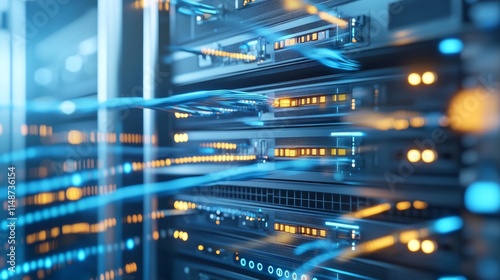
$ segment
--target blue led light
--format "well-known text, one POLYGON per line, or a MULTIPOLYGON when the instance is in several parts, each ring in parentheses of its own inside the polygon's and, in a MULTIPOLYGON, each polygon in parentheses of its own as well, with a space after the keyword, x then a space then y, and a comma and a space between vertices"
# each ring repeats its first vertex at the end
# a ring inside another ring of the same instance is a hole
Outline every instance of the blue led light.
POLYGON ((31 261, 30 264, 30 268, 31 270, 35 270, 37 266, 36 265, 36 261, 31 261))
POLYGON ((80 175, 78 174, 74 174, 71 179, 72 184, 75 186, 77 186, 81 185, 82 181, 82 179, 80 175))
POLYGON ((467 278, 463 276, 443 276, 439 278, 437 279, 439 280, 467 280, 467 278))
POLYGON ((58 261, 61 263, 63 263, 65 260, 64 254, 60 253, 58 256, 58 261))
POLYGON ((80 250, 78 253, 77 257, 79 261, 81 261, 85 260, 86 256, 83 250, 80 250))
POLYGON ((28 213, 26 216, 26 221, 29 225, 30 224, 33 222, 33 215, 32 213, 28 213))
POLYGON ((327 226, 338 227, 340 227, 352 229, 359 229, 359 226, 346 224, 339 223, 333 222, 327 222, 329 221, 325 222, 326 227, 327 226))
POLYGON ((453 217, 448 217, 437 220, 434 224, 434 230, 438 233, 445 234, 459 229, 463 226, 463 222, 461 218, 456 216, 451 216, 453 217))
POLYGON ((333 137, 345 137, 343 136, 356 137, 362 136, 365 134, 362 132, 332 132, 331 135, 333 137))
POLYGON ((468 210, 475 213, 495 213, 500 211, 500 188, 499 184, 495 182, 480 181, 472 184, 466 189, 465 196, 465 204, 468 210))
POLYGON ((246 266, 246 262, 245 258, 241 258, 240 262, 241 266, 244 266, 242 267, 246 266))
POLYGON ((42 268, 44 263, 43 264, 43 259, 39 259, 37 263, 37 266, 40 268, 42 268))
POLYGON ((457 54, 461 52, 463 48, 463 44, 461 40, 454 38, 447 38, 449 39, 445 39, 440 42, 438 47, 440 52, 443 54, 447 55, 452 54, 457 54))
POLYGON ((123 165, 123 169, 124 173, 130 173, 132 170, 132 165, 130 163, 126 163, 123 165))
POLYGON ((257 264, 257 269, 260 271, 262 271, 263 267, 264 266, 260 263, 257 264))
POLYGON ((57 217, 58 215, 57 208, 55 207, 51 207, 50 212, 51 217, 57 217))
POLYGON ((268 272, 269 274, 273 274, 274 270, 275 269, 271 266, 268 266, 268 272))
POLYGON ((126 245, 127 249, 132 250, 134 247, 134 241, 132 239, 128 239, 126 242, 126 245))
POLYGON ((248 265, 250 266, 248 267, 252 269, 256 266, 255 265, 253 261, 250 261, 248 265))
POLYGON ((7 279, 8 278, 8 274, 7 271, 3 270, 5 271, 2 271, 1 275, 2 279, 7 279))
POLYGON ((50 258, 46 258, 45 263, 45 268, 49 269, 50 268, 52 267, 52 260, 50 258))
POLYGON ((23 271, 24 273, 28 273, 30 269, 30 267, 28 263, 25 263, 23 266, 23 271))
POLYGON ((70 203, 67 205, 67 209, 68 213, 74 213, 76 210, 76 204, 74 203, 70 203))

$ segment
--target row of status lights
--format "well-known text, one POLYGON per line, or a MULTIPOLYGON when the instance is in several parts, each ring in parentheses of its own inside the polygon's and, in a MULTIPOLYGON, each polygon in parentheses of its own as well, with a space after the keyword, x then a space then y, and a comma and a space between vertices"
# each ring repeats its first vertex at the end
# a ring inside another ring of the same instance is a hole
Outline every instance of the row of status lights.
POLYGON ((188 142, 189 138, 187 133, 184 133, 180 134, 174 134, 174 139, 175 143, 179 143, 188 142))
POLYGON ((328 232, 324 229, 320 229, 302 226, 283 224, 279 223, 275 223, 274 226, 274 230, 277 231, 295 234, 300 234, 312 237, 318 237, 325 238, 327 233, 328 232))
POLYGON ((195 203, 182 201, 175 201, 173 205, 174 209, 177 210, 186 211, 190 209, 196 209, 196 205, 197 206, 195 203))
POLYGON ((109 184, 111 185, 99 186, 88 186, 79 188, 75 187, 71 187, 65 190, 67 191, 50 192, 46 192, 27 197, 23 199, 23 205, 44 205, 51 204, 55 202, 62 202, 66 200, 72 201, 76 201, 84 197, 94 195, 107 194, 112 193, 116 191, 116 184, 109 184))
POLYGON ((93 233, 102 232, 107 230, 108 228, 116 226, 116 218, 108 218, 94 224, 84 223, 79 223, 64 225, 60 227, 54 227, 50 230, 42 230, 38 232, 26 235, 26 244, 32 244, 36 242, 44 241, 49 238, 57 238, 60 234, 65 235, 70 234, 93 233))
MULTIPOLYGON (((35 135, 43 137, 51 136, 53 133, 53 128, 52 126, 44 125, 45 124, 39 125, 32 125, 22 124, 20 130, 22 136, 35 135)), ((2 130, 0 125, 0 135, 2 130)))
POLYGON ((179 239, 183 241, 187 241, 189 237, 188 233, 183 231, 175 230, 172 235, 174 238, 175 239, 179 239))
MULTIPOLYGON (((320 104, 325 104, 327 101, 327 95, 322 95, 320 96, 315 96, 291 98, 283 98, 275 99, 273 103, 273 107, 278 108, 282 108, 297 107, 313 105, 320 104)), ((348 98, 347 94, 335 94, 330 96, 333 102, 345 102, 348 98)))
POLYGON ((306 43, 313 41, 323 40, 327 38, 326 34, 327 34, 325 29, 324 31, 316 32, 311 33, 291 38, 283 39, 274 43, 274 50, 278 50, 282 49, 286 47, 293 46, 297 44, 301 44, 306 43))
MULTIPOLYGON (((146 135, 134 133, 122 133, 118 134, 109 132, 108 133, 100 132, 92 132, 88 133, 83 131, 75 130, 71 130, 67 133, 61 132, 66 135, 66 139, 68 143, 74 145, 78 145, 84 143, 116 143, 118 142, 124 144, 136 144, 149 143, 156 144, 156 135, 146 135)), ((54 142, 61 142, 63 141, 55 139, 54 142)))
POLYGON ((182 113, 176 112, 174 114, 175 118, 188 118, 189 116, 190 115, 186 113, 182 113))
POLYGON ((429 71, 425 72, 421 75, 417 73, 412 73, 408 75, 408 83, 413 86, 416 86, 422 83, 426 85, 429 85, 434 83, 437 79, 437 75, 432 72, 429 71))
POLYGON ((417 239, 411 239, 407 244, 408 250, 412 252, 416 252, 420 250, 426 254, 430 254, 436 251, 437 250, 437 246, 436 242, 429 240, 424 240, 421 242, 417 239))
POLYGON ((227 149, 232 150, 237 149, 237 144, 235 143, 227 143, 219 142, 216 142, 212 143, 201 143, 200 146, 204 148, 224 149, 227 149))
POLYGON ((437 154, 436 151, 428 149, 423 150, 422 152, 416 149, 412 149, 407 152, 407 158, 409 162, 414 163, 418 162, 421 160, 425 163, 430 163, 434 162, 437 158, 437 154))
MULTIPOLYGON (((100 276, 96 277, 95 280, 111 280, 116 278, 121 279, 123 275, 123 270, 125 270, 126 275, 127 274, 131 274, 137 272, 138 266, 137 268, 137 263, 133 262, 125 265, 124 269, 122 269, 121 267, 115 270, 116 269, 109 270, 105 272, 100 274, 100 276)), ((94 280, 94 278, 90 278, 90 280, 94 280)))
POLYGON ((205 248, 205 246, 201 244, 199 245, 198 245, 197 249, 200 251, 205 251, 206 248, 206 251, 210 253, 214 252, 217 255, 219 255, 225 250, 223 249, 217 249, 214 251, 213 248, 209 247, 205 248))
MULTIPOLYGON (((289 270, 283 269, 279 267, 275 269, 272 265, 268 265, 270 266, 267 266, 267 272, 272 275, 276 272, 276 276, 285 278, 286 279, 298 280, 298 274, 295 272, 290 272, 289 270)), ((235 255, 235 260, 239 262, 239 264, 243 267, 247 267, 251 269, 257 268, 258 271, 262 271, 264 269, 264 265, 263 264, 259 262, 255 263, 252 259, 247 261, 247 259, 239 256, 238 252, 236 252, 235 255)), ((315 277, 311 279, 307 274, 303 274, 300 276, 300 280, 318 280, 315 277)))
POLYGON ((221 162, 244 161, 251 161, 256 159, 256 155, 214 155, 210 156, 196 156, 171 159, 148 161, 150 162, 136 162, 132 163, 132 169, 135 171, 141 170, 147 168, 157 168, 166 166, 170 166, 174 164, 200 163, 207 162, 221 162))
POLYGON ((209 48, 202 48, 201 51, 202 54, 206 55, 222 57, 226 57, 238 60, 254 61, 257 59, 256 56, 239 53, 228 52, 209 48))
POLYGON ((276 148, 274 151, 274 155, 277 157, 287 157, 310 156, 326 156, 327 150, 330 150, 330 156, 346 156, 349 149, 343 148, 333 148, 329 149, 325 148, 276 148))

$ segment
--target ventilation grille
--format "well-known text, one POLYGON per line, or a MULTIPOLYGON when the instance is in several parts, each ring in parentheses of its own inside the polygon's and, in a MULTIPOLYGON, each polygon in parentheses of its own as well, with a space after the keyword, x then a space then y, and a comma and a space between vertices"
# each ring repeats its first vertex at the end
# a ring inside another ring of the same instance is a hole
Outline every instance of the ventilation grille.
POLYGON ((329 211, 339 213, 346 213, 356 211, 365 207, 371 204, 369 199, 356 196, 333 194, 329 193, 293 190, 235 186, 218 185, 210 187, 192 189, 193 195, 199 195, 250 201, 275 205, 290 207, 313 210, 329 211))

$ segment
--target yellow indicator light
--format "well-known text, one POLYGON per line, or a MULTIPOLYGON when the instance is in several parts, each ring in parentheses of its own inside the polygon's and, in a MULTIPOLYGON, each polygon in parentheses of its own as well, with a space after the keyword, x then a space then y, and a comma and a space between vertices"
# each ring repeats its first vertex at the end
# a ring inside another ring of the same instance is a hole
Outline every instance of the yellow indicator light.
POLYGON ((338 97, 338 101, 346 101, 347 99, 347 95, 345 94, 339 94, 338 97))
POLYGON ((285 232, 290 232, 290 226, 289 225, 285 225, 285 232))
POLYGON ((332 101, 336 102, 337 100, 337 95, 332 95, 332 101))
POLYGON ((320 96, 319 98, 319 102, 322 103, 326 103, 326 96, 320 96))
POLYGON ((256 60, 256 57, 252 55, 248 55, 239 53, 232 53, 218 50, 205 48, 202 48, 201 51, 202 54, 216 56, 224 57, 228 57, 241 60, 249 60, 251 61, 256 60))
POLYGON ((275 156, 279 156, 279 149, 274 149, 274 154, 275 156))
POLYGON ((188 239, 188 233, 187 232, 183 232, 182 237, 181 235, 181 239, 184 241, 187 241, 188 239))
POLYGON ((422 74, 422 82, 425 84, 429 85, 434 83, 436 79, 436 75, 432 72, 426 72, 422 74))
POLYGON ((297 228, 295 226, 291 226, 293 227, 290 227, 290 233, 296 234, 295 233, 297 232, 297 228))
POLYGON ((422 210, 427 208, 428 206, 428 204, 426 202, 418 200, 417 200, 413 202, 413 206, 415 209, 422 210))
POLYGON ((422 152, 422 161, 424 161, 426 163, 430 163, 435 161, 436 159, 436 152, 432 150, 427 149, 422 152))
POLYGON ((312 104, 317 104, 318 102, 317 97, 313 97, 312 100, 312 104))
POLYGON ((326 230, 320 230, 320 236, 322 237, 326 237, 326 230))
POLYGON ((216 250, 215 252, 218 256, 221 252, 220 250, 216 250))
POLYGON ((409 126, 409 122, 405 119, 399 119, 394 122, 394 128, 397 130, 403 130, 408 128, 409 126))
POLYGON ((387 203, 383 203, 372 207, 366 208, 350 214, 347 216, 351 216, 355 218, 364 218, 376 215, 382 213, 391 209, 391 204, 387 203))
POLYGON ((412 73, 408 75, 408 83, 413 86, 419 85, 421 82, 421 76, 418 74, 416 73, 412 73))
POLYGON ((336 156, 337 154, 337 149, 333 148, 332 150, 331 148, 331 154, 332 156, 336 156))
POLYGON ((317 149, 312 149, 311 152, 312 150, 312 155, 315 156, 317 155, 317 149))
POLYGON ((421 117, 415 117, 410 119, 410 123, 412 127, 416 127, 416 128, 424 126, 425 122, 425 119, 421 117))
POLYGON ((296 157, 297 155, 297 151, 293 149, 294 150, 290 150, 290 157, 296 157))
POLYGON ((318 9, 314 6, 310 5, 308 5, 306 9, 306 11, 310 14, 316 14, 318 13, 318 9))
POLYGON ((421 157, 421 152, 415 149, 412 149, 407 152, 407 157, 408 161, 414 163, 419 161, 421 157))
POLYGON ((409 209, 411 207, 411 203, 408 201, 400 201, 402 202, 398 202, 396 205, 397 210, 402 211, 409 209))
POLYGON ((178 237, 179 239, 179 231, 176 230, 175 232, 174 230, 173 237, 177 239, 178 237))
POLYGON ((404 231, 400 233, 399 238, 401 243, 406 243, 410 241, 419 237, 419 232, 416 230, 411 230, 407 231, 404 231))
POLYGON ((315 235, 316 237, 317 233, 317 229, 312 229, 312 235, 315 235))
POLYGON ((318 35, 316 32, 312 34, 312 40, 314 41, 318 39, 318 35))
POLYGON ((346 149, 338 149, 338 155, 341 156, 345 156, 346 154, 346 149))
POLYGON ((322 157, 323 156, 326 154, 326 150, 323 148, 321 149, 319 149, 319 153, 322 157))
POLYGON ((288 157, 290 156, 290 150, 289 149, 285 149, 285 156, 288 157))
POLYGON ((282 224, 280 224, 280 231, 284 231, 285 226, 282 224))
POLYGON ((275 50, 279 49, 279 42, 275 42, 274 44, 274 48, 275 50))
POLYGON ((429 254, 433 253, 436 249, 437 246, 436 246, 435 242, 434 242, 430 240, 424 240, 421 244, 421 248, 424 253, 429 254))
POLYGON ((410 240, 407 245, 409 251, 414 252, 418 251, 420 248, 420 242, 418 240, 414 239, 412 240, 410 240))
POLYGON ((290 107, 290 99, 280 99, 280 107, 290 107))

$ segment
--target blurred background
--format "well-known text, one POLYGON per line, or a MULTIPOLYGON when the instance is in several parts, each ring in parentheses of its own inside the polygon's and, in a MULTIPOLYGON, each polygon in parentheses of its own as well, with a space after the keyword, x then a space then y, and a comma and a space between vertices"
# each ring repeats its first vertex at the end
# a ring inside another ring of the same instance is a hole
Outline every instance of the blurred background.
POLYGON ((500 279, 500 131, 500 2, 472 0, 426 1, 394 1, 202 0, 0 0, 0 138, 1 232, 0 279, 406 279, 500 279))

